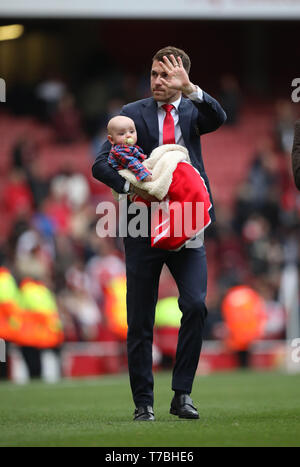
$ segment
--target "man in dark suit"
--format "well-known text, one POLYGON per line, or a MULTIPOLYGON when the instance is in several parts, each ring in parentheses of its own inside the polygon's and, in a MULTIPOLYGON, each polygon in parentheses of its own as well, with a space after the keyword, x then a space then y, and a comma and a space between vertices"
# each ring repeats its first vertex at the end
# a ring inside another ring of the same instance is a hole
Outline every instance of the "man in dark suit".
MULTIPOLYGON (((175 393, 171 403, 170 413, 181 418, 193 419, 200 418, 190 395, 202 345, 202 333, 207 310, 205 304, 207 276, 206 255, 204 245, 183 248, 177 252, 151 248, 150 238, 127 236, 124 240, 126 260, 127 288, 127 317, 128 325, 127 344, 130 381, 135 407, 134 420, 154 420, 153 398, 152 348, 154 317, 158 293, 159 278, 164 263, 167 265, 175 280, 179 291, 179 306, 182 313, 181 326, 179 332, 175 364, 173 372, 172 388, 175 393)), ((192 83, 189 78, 190 60, 185 52, 174 47, 167 47, 154 54, 151 71, 151 89, 153 97, 128 104, 123 107, 121 114, 129 117, 135 122, 138 138, 137 143, 148 156, 157 145, 169 143, 177 143, 187 148, 193 165, 201 174, 210 192, 209 184, 202 159, 200 139, 201 135, 215 130, 225 122, 227 116, 217 101, 192 83)), ((106 141, 93 166, 93 176, 119 193, 133 191, 149 201, 155 201, 147 193, 128 184, 106 161, 111 145, 106 141)), ((213 207, 209 212, 214 221, 213 207)))
POLYGON ((295 121, 295 129, 293 146, 292 153, 292 167, 295 183, 299 191, 300 189, 300 120, 295 121))

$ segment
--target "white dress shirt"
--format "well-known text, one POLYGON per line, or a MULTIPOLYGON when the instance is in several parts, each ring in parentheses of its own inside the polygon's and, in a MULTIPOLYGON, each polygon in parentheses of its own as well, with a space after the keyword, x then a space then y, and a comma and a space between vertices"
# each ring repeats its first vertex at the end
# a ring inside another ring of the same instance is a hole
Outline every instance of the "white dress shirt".
MULTIPOLYGON (((180 145, 185 147, 185 146, 179 123, 179 115, 178 108, 181 102, 182 96, 180 96, 177 100, 171 103, 175 107, 171 110, 171 114, 174 120, 175 134, 175 142, 180 145)), ((159 145, 163 145, 163 124, 166 113, 162 106, 166 103, 158 101, 157 104, 158 108, 157 109, 158 120, 159 132, 159 145)), ((199 103, 203 102, 203 93, 202 89, 196 86, 197 90, 185 97, 189 98, 189 99, 199 103)), ((128 193, 130 184, 127 180, 124 186, 124 193, 128 193)))
MULTIPOLYGON (((173 109, 171 110, 171 114, 173 118, 174 122, 175 132, 175 143, 185 147, 184 141, 182 136, 181 129, 179 123, 179 117, 178 108, 180 104, 182 96, 180 96, 177 100, 169 104, 173 104, 173 109)), ((158 109, 158 113, 159 135, 159 145, 163 145, 163 124, 166 113, 162 106, 166 103, 157 101, 158 109)), ((203 102, 203 92, 197 85, 197 90, 187 96, 188 98, 197 102, 203 102)))

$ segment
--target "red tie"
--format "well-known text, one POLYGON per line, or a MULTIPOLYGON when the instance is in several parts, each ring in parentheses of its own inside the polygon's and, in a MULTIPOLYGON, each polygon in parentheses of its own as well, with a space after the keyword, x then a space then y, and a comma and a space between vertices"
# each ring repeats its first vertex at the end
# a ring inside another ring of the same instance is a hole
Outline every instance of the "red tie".
POLYGON ((163 124, 163 144, 175 144, 175 131, 174 120, 171 114, 171 110, 175 107, 173 105, 169 104, 165 104, 161 106, 166 112, 166 113, 163 124))

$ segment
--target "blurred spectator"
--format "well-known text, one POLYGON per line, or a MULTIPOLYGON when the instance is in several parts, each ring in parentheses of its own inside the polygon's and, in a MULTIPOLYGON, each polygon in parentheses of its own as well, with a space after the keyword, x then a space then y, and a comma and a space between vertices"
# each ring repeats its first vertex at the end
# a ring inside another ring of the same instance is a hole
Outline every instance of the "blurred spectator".
POLYGON ((34 202, 34 206, 37 210, 39 207, 45 200, 48 196, 50 187, 49 180, 46 174, 46 170, 45 163, 38 158, 28 163, 25 170, 28 184, 30 188, 33 198, 34 202))
POLYGON ((13 147, 12 152, 13 167, 17 169, 26 169, 27 165, 31 163, 35 162, 38 156, 38 148, 36 143, 33 137, 25 134, 17 140, 13 147))
POLYGON ((47 239, 47 241, 51 243, 54 241, 55 231, 55 226, 53 221, 50 216, 46 213, 45 208, 45 203, 41 203, 39 207, 36 210, 31 219, 31 223, 34 228, 43 238, 47 239))
POLYGON ((289 100, 282 100, 277 101, 275 109, 275 119, 274 130, 277 149, 285 153, 290 154, 292 150, 294 133, 294 127, 295 115, 294 108, 292 104, 289 100))
POLYGON ((239 235, 242 230, 244 224, 253 212, 253 206, 251 201, 252 195, 252 189, 248 181, 244 181, 237 187, 236 196, 234 202, 233 224, 234 228, 239 235))
POLYGON ((261 295, 265 302, 266 321, 264 329, 264 339, 283 339, 285 336, 285 332, 286 318, 285 311, 283 307, 278 300, 278 291, 276 287, 269 281, 268 276, 260 276, 259 280, 255 281, 256 289, 261 295))
POLYGON ((256 213, 260 213, 267 218, 273 228, 278 226, 282 191, 281 193, 281 175, 279 169, 278 159, 276 154, 272 151, 272 142, 268 140, 262 140, 259 144, 252 163, 246 180, 239 186, 236 199, 234 225, 236 230, 240 232, 244 224, 250 216, 256 213))
POLYGON ((56 195, 61 198, 65 199, 71 208, 76 208, 81 206, 85 204, 89 199, 90 192, 89 189, 89 185, 84 175, 80 173, 73 173, 71 169, 68 168, 63 171, 54 177, 51 182, 51 188, 56 195))
POLYGON ((277 159, 272 149, 272 142, 268 139, 259 142, 248 176, 248 180, 252 188, 252 199, 257 200, 258 206, 265 200, 268 195, 269 190, 278 184, 277 159))
POLYGON ((265 305, 264 301, 258 292, 247 284, 244 284, 228 289, 222 301, 221 310, 225 324, 225 328, 224 343, 230 350, 236 354, 240 367, 244 368, 249 366, 250 347, 255 340, 260 340, 263 336, 264 328, 266 320, 265 305))
POLYGON ((60 179, 55 177, 51 182, 50 187, 50 193, 48 197, 44 203, 43 209, 46 215, 50 218, 54 225, 55 233, 58 234, 68 234, 70 230, 71 209, 66 196, 65 188, 63 183, 59 183, 60 179))
POLYGON ((58 142, 67 144, 82 140, 84 135, 83 134, 80 112, 76 106, 74 96, 70 93, 65 93, 61 98, 58 103, 57 108, 52 116, 52 120, 58 142))
POLYGON ((19 237, 16 248, 15 265, 15 270, 19 280, 25 278, 30 277, 36 280, 42 281, 46 285, 51 287, 52 284, 51 279, 53 262, 53 258, 47 244, 37 232, 33 230, 28 230, 19 237))
POLYGON ((9 212, 11 216, 16 217, 19 213, 24 212, 31 212, 33 208, 33 197, 30 189, 26 181, 25 173, 20 169, 13 169, 8 175, 8 180, 4 187, 3 194, 3 202, 5 209, 9 212))
POLYGON ((79 260, 79 254, 74 243, 72 238, 67 234, 59 232, 55 234, 55 255, 54 272, 55 290, 59 292, 65 287, 66 277, 66 272, 72 265, 75 261, 79 260))
POLYGON ((224 74, 221 78, 221 88, 219 97, 219 101, 222 106, 226 112, 227 116, 226 124, 230 125, 234 125, 238 123, 240 111, 241 103, 241 93, 238 82, 234 75, 230 74, 224 74))
POLYGON ((282 248, 276 237, 271 235, 271 226, 267 219, 258 214, 253 214, 246 222, 243 229, 243 236, 248 246, 248 251, 250 263, 253 274, 258 275, 270 272, 270 269, 275 270, 275 269, 280 270, 283 258, 282 253, 282 248))
POLYGON ((83 174, 79 173, 74 173, 70 175, 67 181, 67 194, 68 200, 70 204, 74 209, 79 208, 84 205, 89 199, 90 194, 89 185, 86 178, 83 174))
POLYGON ((75 206, 73 208, 72 214, 70 222, 70 232, 72 236, 75 241, 81 241, 83 242, 88 241, 89 228, 94 219, 95 212, 93 208, 90 203, 86 203, 81 205, 75 206))
POLYGON ((85 241, 89 228, 95 216, 95 211, 89 202, 90 196, 90 192, 89 185, 84 175, 79 173, 73 173, 69 170, 64 173, 58 174, 51 180, 51 195, 46 202, 44 208, 45 213, 54 223, 56 233, 67 234, 71 235, 74 241, 85 241))
POLYGON ((106 108, 109 97, 109 91, 105 82, 102 77, 95 77, 85 84, 82 87, 79 98, 80 105, 83 119, 85 123, 85 128, 88 134, 94 136, 101 127, 106 125, 106 108))
POLYGON ((294 179, 297 188, 300 190, 300 120, 295 121, 295 128, 293 144, 292 153, 292 167, 294 179))
POLYGON ((61 307, 63 319, 66 323, 66 329, 76 333, 76 340, 85 341, 96 340, 98 337, 99 329, 99 325, 101 321, 101 314, 98 306, 91 294, 91 285, 89 277, 84 270, 84 264, 79 262, 73 265, 66 273, 66 281, 67 287, 59 293, 59 304, 61 307))
POLYGON ((58 103, 66 92, 67 86, 60 77, 56 75, 51 72, 49 72, 43 81, 38 84, 35 91, 37 100, 39 104, 39 108, 38 113, 41 119, 46 121, 50 121, 57 108, 58 103))
POLYGON ((102 299, 103 289, 108 282, 114 277, 123 276, 125 273, 125 263, 123 259, 121 259, 119 253, 114 244, 112 238, 98 238, 98 254, 90 259, 87 264, 86 269, 91 281, 93 294, 98 301, 102 299))

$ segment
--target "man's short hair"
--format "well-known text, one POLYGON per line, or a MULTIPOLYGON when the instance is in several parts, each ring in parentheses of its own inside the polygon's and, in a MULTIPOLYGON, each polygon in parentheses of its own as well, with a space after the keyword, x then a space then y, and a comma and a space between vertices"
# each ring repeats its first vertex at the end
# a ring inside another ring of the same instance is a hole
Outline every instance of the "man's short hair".
POLYGON ((177 59, 179 56, 182 60, 183 66, 185 70, 189 73, 191 66, 191 62, 189 57, 184 51, 173 46, 168 46, 159 50, 154 56, 152 60, 163 61, 163 57, 166 56, 169 58, 171 54, 172 55, 177 59))

